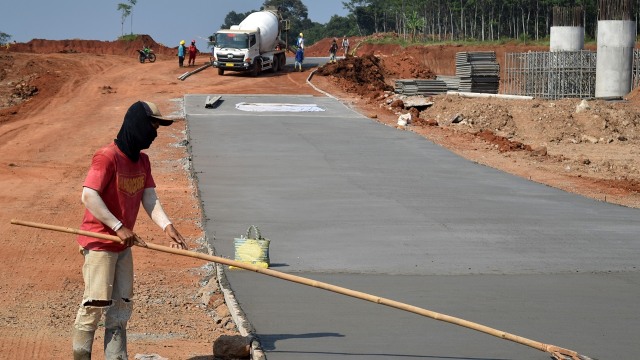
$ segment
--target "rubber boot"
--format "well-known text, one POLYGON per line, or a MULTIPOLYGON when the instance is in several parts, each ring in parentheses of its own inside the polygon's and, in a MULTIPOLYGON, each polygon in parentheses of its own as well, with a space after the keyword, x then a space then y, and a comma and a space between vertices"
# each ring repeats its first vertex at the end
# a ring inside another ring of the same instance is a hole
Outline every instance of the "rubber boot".
POLYGON ((127 350, 127 346, 126 329, 119 327, 115 327, 113 328, 107 328, 105 331, 104 345, 105 357, 106 360, 128 360, 127 350))
POLYGON ((90 360, 95 331, 87 331, 79 330, 74 328, 72 332, 73 360, 90 360))

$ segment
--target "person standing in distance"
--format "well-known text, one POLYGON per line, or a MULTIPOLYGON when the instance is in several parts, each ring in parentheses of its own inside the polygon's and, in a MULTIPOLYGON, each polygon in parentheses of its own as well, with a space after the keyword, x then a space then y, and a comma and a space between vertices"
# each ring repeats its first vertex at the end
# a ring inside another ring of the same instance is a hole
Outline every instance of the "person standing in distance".
POLYGON ((178 48, 178 54, 177 54, 179 62, 179 67, 184 67, 184 64, 183 66, 186 50, 185 45, 185 41, 183 40, 181 40, 179 45, 178 48))
POLYGON ((302 65, 304 58, 304 53, 302 49, 300 48, 298 48, 296 52, 294 66, 294 71, 298 70, 298 71, 302 72, 302 65))
POLYGON ((140 151, 150 147, 156 137, 159 126, 170 126, 173 120, 162 117, 156 105, 150 102, 138 101, 128 108, 119 132, 113 142, 95 152, 87 175, 84 182, 81 199, 86 208, 80 229, 103 234, 114 235, 121 239, 120 243, 80 235, 76 238, 85 261, 82 270, 84 285, 83 297, 76 316, 72 333, 73 360, 90 360, 95 332, 104 313, 104 341, 105 359, 128 359, 126 330, 133 308, 133 260, 131 248, 134 244, 147 246, 133 231, 141 204, 154 223, 161 227, 171 243, 172 248, 187 249, 185 242, 164 211, 157 196, 148 155, 140 151))
POLYGON ((195 44, 195 40, 192 40, 192 41, 188 49, 189 58, 188 61, 188 65, 191 66, 195 66, 195 61, 198 50, 195 44))
POLYGON ((346 58, 348 53, 349 47, 349 41, 347 37, 346 39, 346 34, 344 37, 343 35, 342 46, 342 47, 344 51, 344 57, 346 58))
POLYGON ((336 54, 338 50, 337 40, 334 38, 332 41, 329 51, 330 55, 329 63, 335 63, 336 61, 336 54))
POLYGON ((304 52, 304 40, 303 33, 300 33, 296 43, 297 47, 303 50, 304 52))

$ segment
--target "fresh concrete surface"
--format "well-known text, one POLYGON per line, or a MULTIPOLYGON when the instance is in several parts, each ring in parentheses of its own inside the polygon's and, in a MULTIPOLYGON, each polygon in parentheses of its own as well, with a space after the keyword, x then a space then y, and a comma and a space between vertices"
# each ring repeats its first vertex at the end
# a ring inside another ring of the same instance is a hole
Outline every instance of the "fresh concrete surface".
MULTIPOLYGON (((505 174, 459 157, 413 133, 381 125, 354 112, 337 101, 326 97, 204 94, 184 96, 195 170, 207 220, 205 228, 218 255, 233 258, 233 238, 245 233, 248 225, 257 225, 271 242, 272 268, 451 315, 539 341, 570 348, 589 356, 607 359, 633 359, 639 351, 635 329, 640 325, 639 284, 640 245, 637 222, 639 211, 581 197, 505 174), (239 111, 234 105, 241 102, 317 104, 326 111, 297 113, 239 111), (222 95, 222 101, 216 109, 204 108, 207 95, 222 95)), ((408 359, 548 359, 545 353, 481 333, 387 307, 245 271, 226 271, 235 295, 264 346, 268 359, 408 359)))

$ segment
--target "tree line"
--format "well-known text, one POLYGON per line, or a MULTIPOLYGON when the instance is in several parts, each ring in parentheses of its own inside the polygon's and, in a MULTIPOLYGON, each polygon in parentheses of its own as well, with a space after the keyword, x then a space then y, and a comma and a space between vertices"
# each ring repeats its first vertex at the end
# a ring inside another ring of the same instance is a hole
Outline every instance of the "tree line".
MULTIPOLYGON (((563 8, 578 10, 582 17, 579 24, 585 28, 585 36, 587 40, 596 38, 598 17, 602 14, 601 9, 613 8, 630 15, 626 19, 606 18, 610 20, 634 20, 639 31, 640 0, 428 0, 358 0, 342 1, 343 7, 348 12, 346 16, 335 15, 325 24, 314 22, 308 18, 308 10, 302 0, 265 0, 263 6, 280 6, 284 16, 290 23, 289 37, 296 36, 302 31, 308 44, 327 37, 363 36, 384 32, 392 32, 397 34, 404 40, 410 42, 475 41, 492 41, 508 39, 529 40, 539 41, 548 37, 553 23, 554 9, 563 8)), ((242 21, 251 12, 239 13, 232 11, 225 18, 222 28, 227 28, 242 21)))
MULTIPOLYGON (((304 33, 307 44, 311 44, 323 38, 349 36, 366 36, 374 33, 391 32, 398 34, 403 40, 410 42, 474 41, 492 41, 508 39, 529 40, 539 41, 548 37, 553 23, 554 9, 560 8, 579 9, 582 16, 580 23, 585 29, 586 40, 595 39, 597 31, 597 22, 602 13, 624 13, 630 16, 615 20, 632 20, 636 22, 636 36, 640 30, 640 0, 351 0, 342 2, 343 8, 348 11, 346 16, 333 15, 325 25, 309 19, 307 7, 302 0, 265 0, 262 7, 281 7, 283 18, 288 20, 290 29, 287 33, 288 43, 292 43, 299 33, 304 33)), ((124 23, 128 17, 131 21, 131 34, 133 27, 133 19, 132 10, 138 0, 129 0, 117 4, 117 10, 121 12, 121 30, 124 37, 124 23)), ((232 11, 227 14, 221 28, 227 28, 240 22, 256 9, 243 13, 232 11)), ((12 36, 0 31, 0 44, 8 43, 12 36)))

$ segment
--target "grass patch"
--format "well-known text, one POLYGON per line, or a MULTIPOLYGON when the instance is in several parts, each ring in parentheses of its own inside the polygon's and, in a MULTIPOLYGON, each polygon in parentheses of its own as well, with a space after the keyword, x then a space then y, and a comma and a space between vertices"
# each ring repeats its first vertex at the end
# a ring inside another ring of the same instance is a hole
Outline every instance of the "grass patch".
POLYGON ((139 35, 137 34, 127 34, 129 35, 125 35, 118 37, 118 41, 132 41, 136 40, 139 35))

